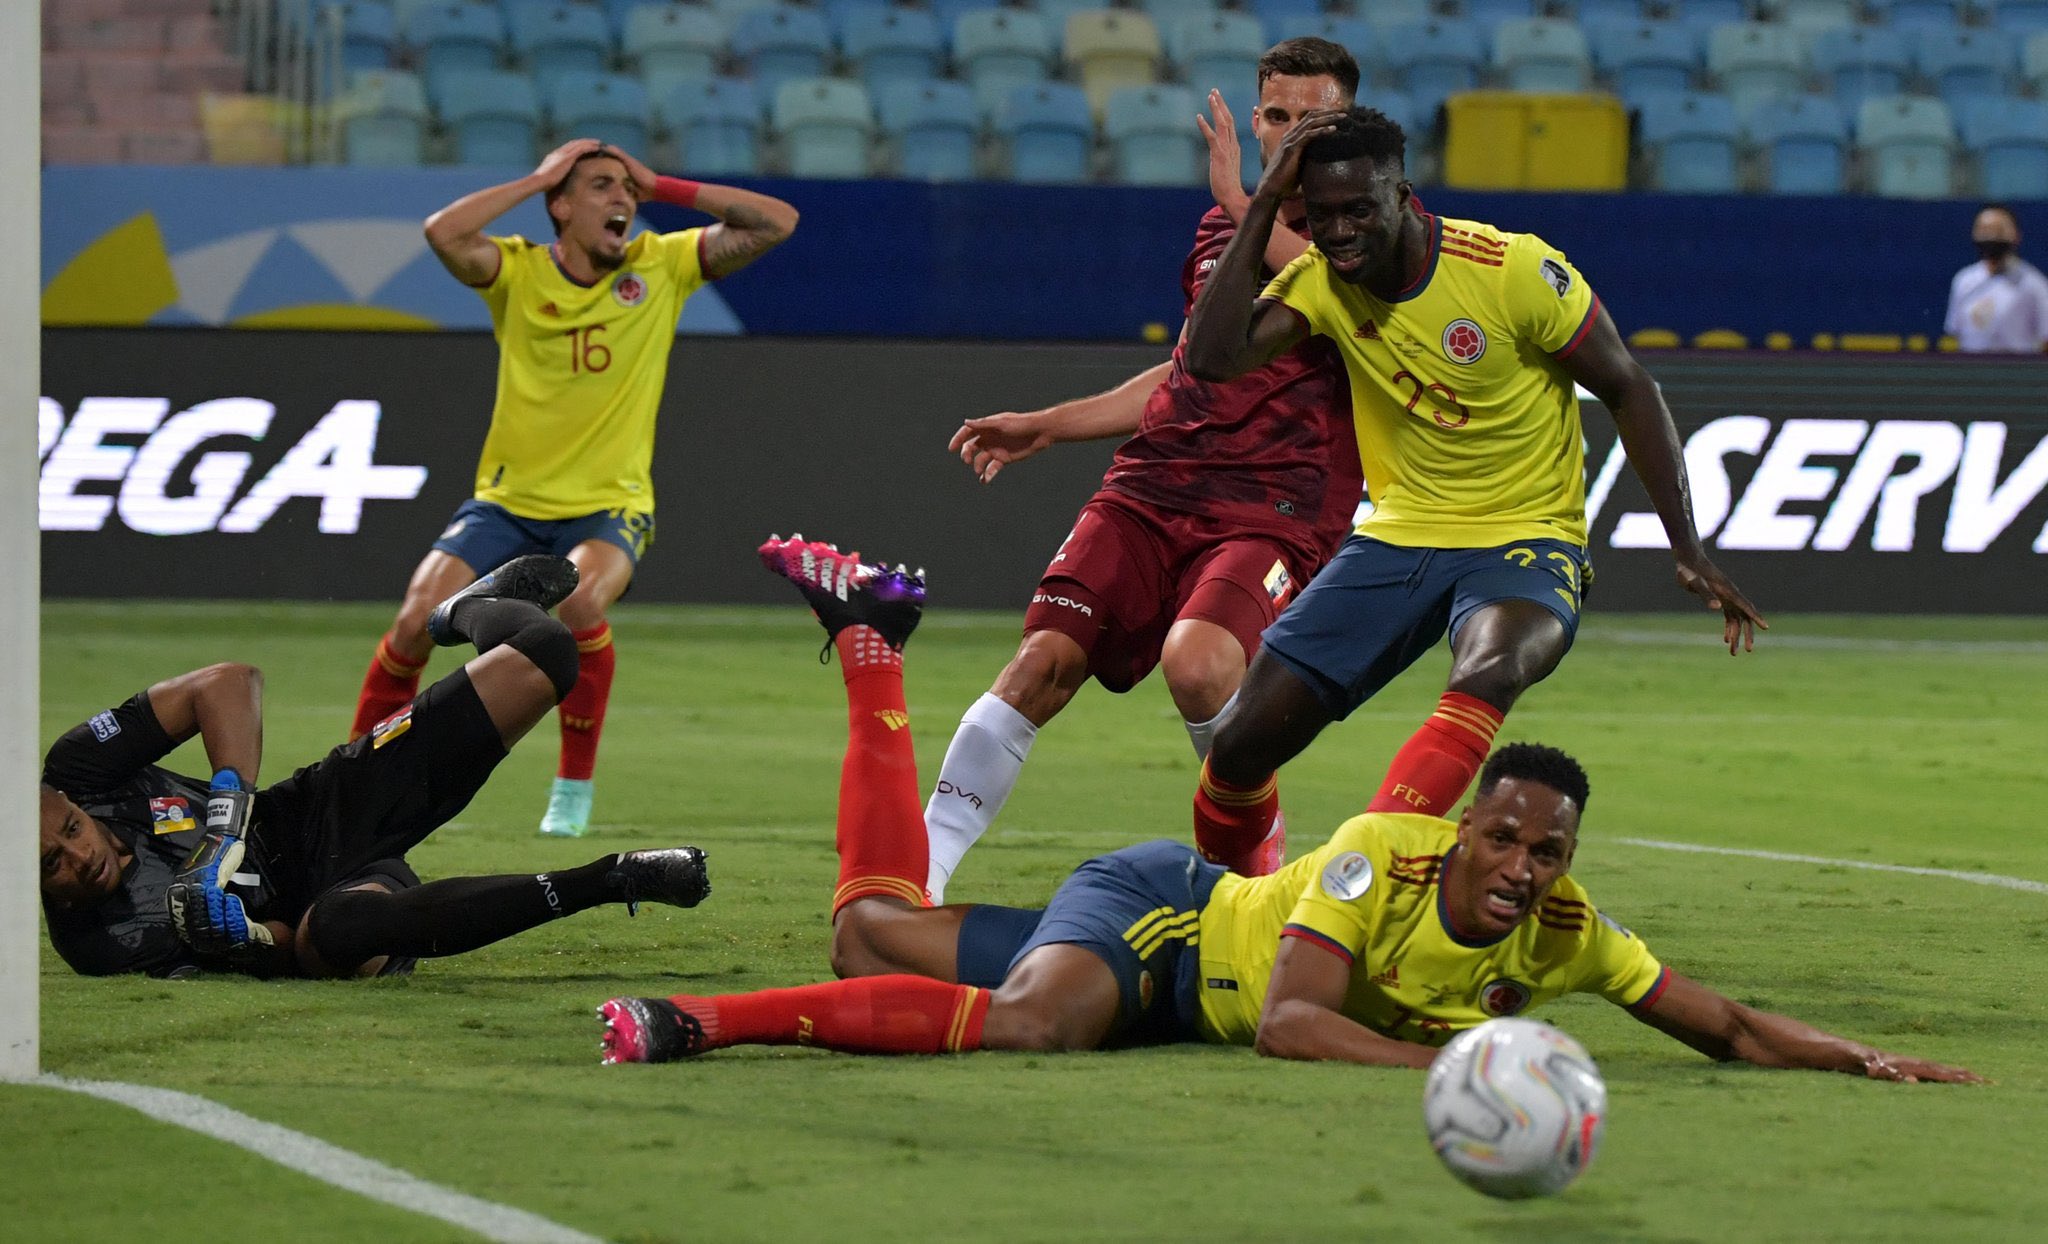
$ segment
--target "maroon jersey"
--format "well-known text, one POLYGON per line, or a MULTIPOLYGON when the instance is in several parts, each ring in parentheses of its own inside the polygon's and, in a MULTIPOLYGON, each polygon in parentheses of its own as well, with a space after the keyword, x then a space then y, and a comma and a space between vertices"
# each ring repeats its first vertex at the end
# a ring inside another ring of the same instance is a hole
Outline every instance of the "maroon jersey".
MULTIPOLYGON (((1317 564, 1331 556, 1350 530, 1363 487, 1348 380, 1333 344, 1314 336, 1266 366, 1230 381, 1210 384, 1186 371, 1183 346, 1175 346, 1169 379, 1150 396, 1137 433, 1118 449, 1103 487, 1153 507, 1206 516, 1250 531, 1275 535, 1315 553, 1317 564)), ((1236 230, 1220 206, 1203 216, 1181 278, 1189 310, 1236 230)))

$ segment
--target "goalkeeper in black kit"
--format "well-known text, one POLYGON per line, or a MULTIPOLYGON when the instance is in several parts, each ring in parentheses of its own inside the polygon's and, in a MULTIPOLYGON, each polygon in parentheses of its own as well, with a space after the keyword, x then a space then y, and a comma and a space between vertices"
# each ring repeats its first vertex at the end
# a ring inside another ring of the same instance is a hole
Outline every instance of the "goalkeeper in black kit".
POLYGON ((528 557, 508 563, 439 606, 428 625, 437 644, 473 643, 479 654, 361 737, 266 789, 255 786, 261 754, 261 674, 246 664, 215 665, 161 682, 65 733, 46 754, 40 801, 40 885, 52 945, 71 968, 88 976, 139 972, 168 977, 206 968, 270 976, 364 976, 410 972, 416 959, 459 954, 599 904, 657 902, 691 908, 709 893, 703 853, 690 847, 608 854, 580 867, 551 873, 455 878, 421 884, 404 853, 465 808, 512 744, 560 701, 578 676, 577 644, 566 627, 545 612, 575 588, 576 568, 564 558, 528 557), (172 774, 155 763, 197 734, 214 775, 209 782, 172 774))

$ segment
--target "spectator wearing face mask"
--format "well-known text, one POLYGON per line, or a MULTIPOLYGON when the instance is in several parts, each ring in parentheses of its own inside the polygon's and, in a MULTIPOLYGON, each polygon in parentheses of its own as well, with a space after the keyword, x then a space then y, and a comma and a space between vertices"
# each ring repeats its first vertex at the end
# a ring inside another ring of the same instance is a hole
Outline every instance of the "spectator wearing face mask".
POLYGON ((2007 205, 1996 203, 1984 206, 1975 217, 1971 238, 1982 258, 1958 272, 1952 282, 1945 327, 1965 352, 2038 353, 2048 348, 2048 277, 2016 254, 2021 235, 2015 214, 2007 205))

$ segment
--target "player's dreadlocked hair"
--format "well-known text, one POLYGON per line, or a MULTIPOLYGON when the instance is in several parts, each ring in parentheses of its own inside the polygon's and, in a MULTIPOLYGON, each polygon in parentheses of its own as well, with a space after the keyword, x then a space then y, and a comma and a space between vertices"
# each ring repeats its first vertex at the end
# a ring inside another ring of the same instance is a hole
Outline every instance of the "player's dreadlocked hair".
POLYGON ((1582 766, 1573 757, 1556 748, 1529 742, 1515 742, 1500 747, 1488 758, 1479 776, 1477 791, 1482 796, 1490 793, 1501 779, 1508 778, 1535 782, 1550 787, 1573 801, 1577 808, 1583 813, 1589 793, 1589 780, 1582 766))
POLYGON ((1397 169, 1403 168, 1405 160, 1405 133, 1398 124, 1379 111, 1365 107, 1356 107, 1336 120, 1334 130, 1309 143, 1303 154, 1305 163, 1324 164, 1363 159, 1379 164, 1391 163, 1397 169))
POLYGON ((1257 82, 1262 89, 1268 79, 1277 76, 1310 77, 1328 75, 1338 83, 1347 99, 1355 96, 1361 77, 1359 66, 1350 52, 1339 44, 1319 37, 1307 36, 1285 40, 1275 45, 1262 55, 1257 64, 1257 82))

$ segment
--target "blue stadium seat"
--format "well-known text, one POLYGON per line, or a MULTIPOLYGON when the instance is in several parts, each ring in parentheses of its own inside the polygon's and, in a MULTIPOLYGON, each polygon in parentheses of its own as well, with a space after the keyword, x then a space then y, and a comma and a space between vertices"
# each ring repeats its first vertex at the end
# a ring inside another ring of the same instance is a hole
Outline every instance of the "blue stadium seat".
POLYGON ((1269 43, 1277 43, 1289 38, 1312 36, 1335 42, 1350 52, 1368 79, 1360 89, 1368 85, 1372 71, 1381 61, 1381 29, 1363 19, 1332 14, 1284 16, 1268 26, 1269 43))
POLYGON ((1252 0, 1248 8, 1262 23, 1268 45, 1275 44, 1290 36, 1281 32, 1281 22, 1311 20, 1324 16, 1323 7, 1319 0, 1252 0))
POLYGON ((1053 28, 1056 36, 1064 40, 1067 19, 1075 13, 1096 11, 1113 7, 1113 0, 1034 0, 1032 6, 1042 15, 1053 28))
POLYGON ((1920 32, 1917 43, 1919 69, 1935 86, 1937 93, 1954 109, 1964 100, 2005 94, 2007 79, 2018 71, 2018 42, 2005 32, 1956 28, 1949 30, 1920 32))
POLYGON ((1781 194, 1841 194, 1845 189, 1850 136, 1847 117, 1841 106, 1829 97, 1808 95, 1762 103, 1748 118, 1746 131, 1750 141, 1762 151, 1766 166, 1766 190, 1781 194))
POLYGON ((1734 104, 1727 96, 1701 92, 1678 95, 1657 95, 1646 98, 1641 115, 1641 136, 1645 147, 1653 153, 1658 188, 1670 191, 1696 193, 1732 193, 1738 189, 1737 150, 1740 135, 1734 104))
POLYGON ((1962 6, 1955 0, 1868 0, 1868 7, 1880 21, 1896 30, 1907 31, 1954 28, 1963 24, 1962 6))
POLYGON ((818 77, 786 80, 775 92, 772 112, 773 122, 782 139, 785 162, 792 177, 852 179, 868 177, 874 128, 873 109, 869 92, 861 83, 847 79, 818 77))
POLYGON ((660 100, 680 81, 712 77, 726 48, 724 24, 713 11, 697 5, 643 3, 627 12, 620 41, 626 64, 637 68, 652 98, 660 100))
MULTIPOLYGON (((818 6, 824 11, 830 29, 842 48, 845 44, 846 35, 856 13, 865 11, 888 10, 894 7, 894 0, 819 0, 818 6)), ((923 13, 930 15, 930 10, 918 10, 923 13)))
POLYGON ((609 67, 613 47, 609 21, 601 9, 583 4, 527 0, 510 6, 508 26, 512 50, 533 72, 545 91, 547 82, 564 71, 602 72, 609 67))
POLYGON ((1945 198, 1953 192, 1954 127, 1950 110, 1940 99, 1901 96, 1864 101, 1856 117, 1856 137, 1869 171, 1872 192, 1890 197, 1945 198))
POLYGON ((1963 146, 1978 158, 1982 193, 1988 198, 2002 200, 2048 199, 2048 102, 2012 97, 1969 99, 1961 108, 1959 118, 1963 146))
POLYGON ((1746 0, 1674 0, 1675 20, 1691 28, 1703 42, 1713 28, 1723 25, 1749 21, 1751 16, 1746 0))
POLYGON ((1877 27, 1861 27, 1824 31, 1815 36, 1810 49, 1814 69, 1831 80, 1834 95, 1844 108, 1854 111, 1866 98, 1895 95, 1903 90, 1912 70, 1907 38, 1895 30, 1877 27))
POLYGON ((601 71, 565 69, 539 81, 544 111, 559 141, 589 136, 643 157, 648 150, 649 108, 644 86, 633 77, 601 71))
POLYGON ((1739 110, 1746 110, 1763 100, 1800 94, 1805 88, 1806 56, 1802 36, 1785 25, 1754 22, 1719 25, 1708 34, 1707 65, 1721 90, 1732 98, 1739 110))
POLYGON ((1475 88, 1486 55, 1477 29, 1467 22, 1434 21, 1384 28, 1383 58, 1402 89, 1412 96, 1418 105, 1432 114, 1450 94, 1475 88))
POLYGON ((817 78, 824 74, 834 45, 824 16, 816 10, 780 3, 767 7, 751 9, 741 14, 732 32, 731 45, 736 56, 745 64, 767 98, 778 99, 780 86, 792 80, 817 78))
POLYGON ((899 80, 882 82, 873 93, 881 131, 897 148, 896 168, 901 177, 927 181, 960 181, 975 178, 979 143, 978 111, 971 89, 958 81, 936 80, 921 82, 899 80))
POLYGON ((927 11, 904 8, 857 8, 847 13, 842 46, 846 57, 872 93, 882 83, 892 81, 924 82, 939 76, 946 61, 946 43, 934 16, 927 11))
POLYGON ((423 141, 430 115, 423 84, 412 74, 385 70, 362 71, 352 78, 347 93, 336 102, 347 164, 362 167, 404 167, 422 164, 423 141))
POLYGON ((956 28, 960 17, 971 11, 982 10, 998 7, 1002 0, 926 0, 926 6, 931 9, 942 30, 950 32, 956 28))
POLYGON ((1109 143, 1112 167, 1116 181, 1133 185, 1199 185, 1206 181, 1206 160, 1203 144, 1193 122, 1198 107, 1194 93, 1184 87, 1158 85, 1117 89, 1109 96, 1104 119, 1104 134, 1109 143))
POLYGON ((1169 57, 1179 66, 1183 80, 1199 92, 1256 79, 1257 62, 1267 48, 1263 26, 1257 17, 1237 12, 1215 12, 1169 20, 1163 32, 1169 57))
POLYGON ((395 11, 383 0, 327 0, 321 7, 320 19, 325 29, 338 37, 342 67, 346 71, 385 69, 390 66, 394 49, 398 42, 398 25, 395 11))
POLYGON ((1597 26, 1591 32, 1591 48, 1597 66, 1612 78, 1616 90, 1624 99, 1634 101, 1649 93, 1678 93, 1691 89, 1700 64, 1699 41, 1690 28, 1670 22, 1638 21, 1625 24, 1597 26))
POLYGON ((1041 15, 1027 10, 987 8, 961 13, 954 28, 953 55, 959 74, 972 85, 981 114, 992 117, 1015 88, 1047 80, 1057 55, 1058 39, 1041 15))
POLYGON ((1424 115, 1414 100, 1402 92, 1374 90, 1368 104, 1401 126, 1407 139, 1407 148, 1412 162, 1416 153, 1433 139, 1435 124, 1434 114, 1424 115))
POLYGON ((534 158, 541 113, 533 82, 529 76, 497 70, 457 69, 427 76, 427 86, 439 115, 454 137, 457 162, 468 164, 530 164, 534 158))
POLYGON ((1006 140, 1011 179, 1031 183, 1072 183, 1089 181, 1093 130, 1092 115, 1084 92, 1069 83, 1046 82, 1015 87, 996 117, 997 132, 1006 140))
POLYGON ((1589 28, 1605 25, 1621 25, 1634 23, 1642 18, 1642 11, 1639 0, 1578 0, 1575 16, 1582 26, 1589 28))
POLYGON ((761 104, 750 81, 733 78, 705 78, 677 83, 655 99, 657 115, 674 140, 681 167, 702 175, 746 175, 760 172, 761 104))
MULTIPOLYGON (((1252 122, 1258 102, 1254 77, 1220 88, 1226 104, 1231 111, 1239 147, 1241 180, 1247 192, 1255 187, 1262 170, 1262 160, 1252 122)), ((1208 116, 1205 94, 1197 100, 1201 115, 1208 116)))
POLYGON ((2021 75, 2037 96, 2048 97, 2048 31, 2041 31, 2028 36, 2023 46, 2021 75))
POLYGON ((1523 18, 1503 21, 1495 29, 1492 60, 1510 89, 1518 91, 1571 93, 1587 89, 1592 67, 1587 41, 1576 24, 1561 19, 1523 18))
POLYGON ((1530 0, 1458 0, 1458 12, 1463 21, 1478 28, 1483 36, 1503 22, 1530 18, 1535 14, 1537 6, 1530 0))
POLYGON ((2048 29, 2048 0, 1995 0, 1991 3, 1992 23, 1996 28, 2015 34, 2023 35, 2048 29))
POLYGON ((1861 10, 1860 0, 1776 0, 1774 7, 1777 20, 1795 29, 1809 34, 1823 30, 1849 28, 1860 20, 1861 10))
POLYGON ((440 74, 451 71, 495 69, 503 62, 506 39, 502 15, 496 7, 465 3, 446 3, 415 11, 407 30, 408 42, 420 49, 419 66, 430 81, 440 74))

